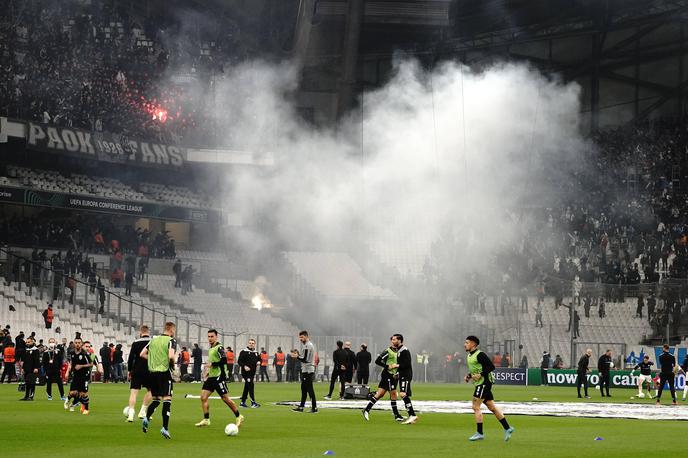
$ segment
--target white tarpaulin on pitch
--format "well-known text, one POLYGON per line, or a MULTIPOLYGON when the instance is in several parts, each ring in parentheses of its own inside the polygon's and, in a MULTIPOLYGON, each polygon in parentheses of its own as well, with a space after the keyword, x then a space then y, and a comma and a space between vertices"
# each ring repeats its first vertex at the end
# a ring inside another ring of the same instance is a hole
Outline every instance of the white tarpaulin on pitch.
MULTIPOLYGON (((498 406, 508 415, 556 416, 567 417, 616 418, 653 420, 688 420, 688 406, 671 406, 667 405, 657 406, 653 404, 641 403, 636 404, 586 403, 530 402, 499 402, 498 406)), ((421 401, 413 400, 414 409, 422 413, 441 413, 472 414, 472 409, 470 403, 466 401, 421 401)), ((327 401, 318 403, 318 408, 351 409, 362 409, 366 407, 368 401, 327 401)), ((392 410, 388 400, 381 400, 375 405, 375 410, 392 410)), ((279 405, 297 406, 298 402, 280 402, 279 405)), ((483 410, 487 411, 487 407, 483 406, 483 410)))

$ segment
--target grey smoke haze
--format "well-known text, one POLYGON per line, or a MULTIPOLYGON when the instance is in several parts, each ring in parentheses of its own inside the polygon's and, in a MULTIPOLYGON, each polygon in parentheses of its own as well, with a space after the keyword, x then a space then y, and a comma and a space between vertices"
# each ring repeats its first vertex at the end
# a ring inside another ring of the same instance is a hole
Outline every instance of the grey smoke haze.
POLYGON ((526 66, 502 64, 475 73, 456 63, 445 63, 431 72, 424 71, 412 60, 399 60, 392 79, 381 89, 363 95, 361 109, 332 129, 319 129, 299 123, 290 95, 297 85, 297 75, 288 64, 275 66, 254 62, 237 67, 217 89, 218 115, 238 122, 227 126, 227 144, 239 144, 254 151, 273 151, 277 165, 270 171, 245 170, 230 176, 232 191, 227 195, 226 206, 245 215, 268 215, 270 223, 244 240, 245 247, 261 248, 266 243, 298 250, 345 250, 357 240, 403 250, 411 243, 431 242, 449 228, 468 242, 465 263, 477 266, 483 262, 496 242, 506 242, 521 230, 504 212, 514 206, 532 203, 533 196, 556 193, 538 178, 537 169, 542 160, 555 160, 564 165, 575 164, 582 142, 579 133, 579 86, 546 78, 526 66))

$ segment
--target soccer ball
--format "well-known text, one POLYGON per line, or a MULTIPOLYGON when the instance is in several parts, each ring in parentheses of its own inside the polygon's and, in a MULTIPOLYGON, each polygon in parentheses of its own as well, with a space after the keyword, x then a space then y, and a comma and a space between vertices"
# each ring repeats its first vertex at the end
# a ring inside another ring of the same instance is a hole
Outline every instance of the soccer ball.
POLYGON ((129 406, 126 406, 123 410, 123 415, 126 417, 130 416, 129 415, 130 410, 129 406))
POLYGON ((239 431, 239 429, 236 424, 232 423, 231 423, 226 426, 224 431, 227 436, 234 436, 238 435, 239 431))
POLYGON ((645 394, 643 393, 641 393, 636 396, 639 398, 645 398, 645 394))
POLYGON ((615 366, 613 362, 610 362, 610 368, 614 368, 615 366))

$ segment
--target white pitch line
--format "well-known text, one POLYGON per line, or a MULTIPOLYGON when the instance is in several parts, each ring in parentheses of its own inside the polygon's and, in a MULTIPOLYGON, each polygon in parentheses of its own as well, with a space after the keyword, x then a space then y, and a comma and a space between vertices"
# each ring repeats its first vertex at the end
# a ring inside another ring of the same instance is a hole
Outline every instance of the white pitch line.
MULTIPOLYGON (((572 417, 641 419, 646 420, 688 420, 688 406, 678 406, 646 404, 577 403, 551 402, 499 402, 498 405, 506 414, 519 415, 572 417)), ((466 401, 423 401, 413 400, 415 410, 422 412, 465 414, 473 414, 470 403, 466 401)), ((328 401, 318 402, 318 408, 347 409, 364 409, 368 401, 328 401)), ((390 403, 386 400, 382 400, 375 405, 375 410, 391 410, 390 403)), ((298 402, 280 402, 279 405, 298 405, 298 402)), ((485 405, 482 410, 486 410, 485 405)))

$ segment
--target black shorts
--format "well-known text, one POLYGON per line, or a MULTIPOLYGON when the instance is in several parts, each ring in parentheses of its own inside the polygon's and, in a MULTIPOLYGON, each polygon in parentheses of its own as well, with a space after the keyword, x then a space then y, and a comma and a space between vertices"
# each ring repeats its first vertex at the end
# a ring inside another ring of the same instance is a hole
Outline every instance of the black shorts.
POLYGON ((150 372, 132 372, 131 376, 130 385, 130 389, 134 389, 139 390, 143 388, 151 389, 150 384, 150 372))
POLYGON ((151 394, 155 397, 163 397, 172 396, 173 390, 173 381, 171 375, 168 370, 164 372, 150 372, 149 378, 151 394))
POLYGON ((480 399, 483 401, 490 401, 494 400, 493 394, 491 390, 492 386, 492 383, 484 383, 476 386, 472 397, 480 399))
POLYGON ((381 378, 378 387, 385 390, 389 392, 397 390, 398 378, 390 374, 384 372, 381 374, 381 378))
POLYGON ((407 396, 411 396, 412 394, 411 379, 400 377, 398 386, 399 386, 398 392, 404 392, 407 396))
POLYGON ((203 383, 202 390, 204 391, 215 392, 221 397, 228 394, 228 389, 225 380, 218 377, 210 377, 203 383))
POLYGON ((89 382, 88 378, 74 377, 71 382, 69 390, 70 392, 74 391, 79 392, 88 392, 88 388, 89 382))

